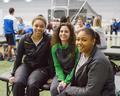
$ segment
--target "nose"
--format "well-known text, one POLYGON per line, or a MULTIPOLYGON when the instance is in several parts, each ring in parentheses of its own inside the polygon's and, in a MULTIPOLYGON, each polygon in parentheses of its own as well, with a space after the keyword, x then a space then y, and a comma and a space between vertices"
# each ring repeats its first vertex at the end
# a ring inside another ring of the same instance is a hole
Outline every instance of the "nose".
POLYGON ((62 33, 63 34, 65 34, 64 30, 62 33))
POLYGON ((82 41, 81 40, 77 40, 76 43, 77 45, 81 45, 82 43, 82 41))
POLYGON ((37 27, 38 30, 43 29, 41 27, 37 27))

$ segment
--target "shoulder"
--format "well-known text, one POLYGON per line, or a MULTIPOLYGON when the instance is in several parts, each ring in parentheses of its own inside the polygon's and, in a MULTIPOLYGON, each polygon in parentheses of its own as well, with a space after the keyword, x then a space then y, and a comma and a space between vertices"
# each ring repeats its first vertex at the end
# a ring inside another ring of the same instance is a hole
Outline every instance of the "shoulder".
POLYGON ((101 50, 97 49, 97 50, 93 58, 94 63, 99 64, 101 64, 99 65, 106 67, 104 66, 109 66, 110 65, 110 61, 109 60, 105 55, 102 51, 101 53, 101 50))
POLYGON ((15 20, 17 20, 14 16, 10 15, 8 15, 4 17, 4 19, 15 20))
POLYGON ((7 15, 3 17, 3 19, 7 19, 11 17, 8 15, 7 15))
POLYGON ((22 35, 21 40, 26 40, 31 37, 31 34, 27 33, 27 34, 22 35))
POLYGON ((56 52, 56 50, 60 47, 59 44, 60 43, 57 43, 53 45, 51 49, 53 51, 51 52, 56 52))
POLYGON ((55 49, 59 47, 59 44, 57 43, 53 45, 52 48, 53 49, 55 49))
POLYGON ((43 35, 43 37, 47 39, 47 40, 51 40, 51 35, 46 32, 44 32, 43 35))

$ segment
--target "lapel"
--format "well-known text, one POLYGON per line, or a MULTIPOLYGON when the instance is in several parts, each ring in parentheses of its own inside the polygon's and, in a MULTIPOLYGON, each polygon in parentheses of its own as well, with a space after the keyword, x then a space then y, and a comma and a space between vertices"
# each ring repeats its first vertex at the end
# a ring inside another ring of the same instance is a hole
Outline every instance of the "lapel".
POLYGON ((78 70, 76 74, 76 80, 79 76, 80 74, 82 76, 85 71, 87 71, 88 67, 88 66, 93 59, 91 58, 90 57, 87 61, 87 62, 84 63, 78 70), (86 67, 86 70, 83 69, 86 67))
MULTIPOLYGON (((87 62, 84 63, 78 70, 75 77, 76 79, 80 76, 78 75, 81 75, 81 77, 86 70, 86 72, 90 70, 88 70, 88 65, 93 61, 93 57, 97 49, 97 47, 94 47, 91 53, 91 55, 88 59, 87 62), (86 67, 86 68, 85 69, 85 67, 86 67)), ((81 57, 81 52, 80 55, 81 57)), ((80 60, 80 57, 79 58, 80 60)))

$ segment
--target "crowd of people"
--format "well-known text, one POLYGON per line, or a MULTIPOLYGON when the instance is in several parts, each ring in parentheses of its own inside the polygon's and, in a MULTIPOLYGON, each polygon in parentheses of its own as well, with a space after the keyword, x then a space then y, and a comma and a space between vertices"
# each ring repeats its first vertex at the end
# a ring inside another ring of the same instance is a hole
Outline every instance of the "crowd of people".
POLYGON ((93 23, 89 25, 85 22, 83 18, 79 18, 75 26, 70 22, 70 18, 65 16, 59 19, 56 19, 48 23, 43 15, 37 16, 32 20, 32 26, 29 33, 25 32, 25 26, 23 22, 22 18, 19 18, 19 24, 16 28, 13 22, 17 22, 13 18, 14 8, 10 8, 9 11, 11 18, 4 18, 4 28, 5 36, 9 47, 8 56, 8 60, 10 57, 12 48, 14 48, 15 44, 15 31, 17 27, 17 34, 21 36, 17 46, 17 50, 15 55, 16 57, 14 61, 13 72, 12 70, 11 76, 9 80, 13 85, 13 96, 39 96, 39 90, 51 77, 52 79, 50 89, 51 96, 115 96, 115 91, 114 74, 112 66, 109 60, 101 50, 107 48, 106 41, 102 27, 101 20, 100 16, 96 16, 93 20, 93 23))

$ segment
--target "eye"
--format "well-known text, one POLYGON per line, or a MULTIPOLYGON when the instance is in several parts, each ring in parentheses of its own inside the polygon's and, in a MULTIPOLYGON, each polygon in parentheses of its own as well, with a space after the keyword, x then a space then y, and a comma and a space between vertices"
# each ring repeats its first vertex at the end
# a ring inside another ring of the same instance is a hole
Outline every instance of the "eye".
POLYGON ((82 39, 83 42, 84 40, 84 42, 88 40, 84 39, 82 39))
POLYGON ((63 30, 60 30, 60 33, 63 33, 63 30))
POLYGON ((69 33, 69 31, 67 30, 65 30, 65 33, 69 33))
POLYGON ((41 28, 45 28, 43 27, 45 26, 41 25, 36 24, 35 26, 36 28, 38 27, 41 28))
POLYGON ((35 27, 38 27, 38 25, 35 25, 35 27))
POLYGON ((76 41, 80 41, 80 38, 77 38, 76 41))

